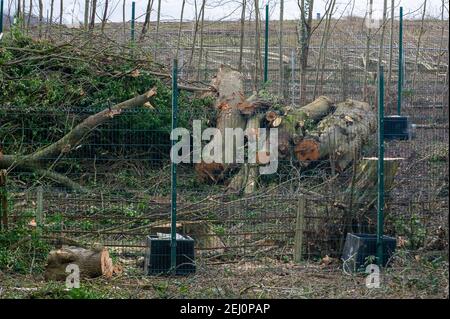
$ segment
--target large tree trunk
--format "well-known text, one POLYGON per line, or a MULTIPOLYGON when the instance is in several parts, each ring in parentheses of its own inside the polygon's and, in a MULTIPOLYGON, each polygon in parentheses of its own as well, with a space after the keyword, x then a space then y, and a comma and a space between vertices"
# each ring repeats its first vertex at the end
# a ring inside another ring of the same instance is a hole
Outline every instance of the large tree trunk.
MULTIPOLYGON (((252 115, 247 121, 246 130, 256 133, 248 136, 249 142, 259 137, 258 129, 265 126, 279 129, 278 138, 278 153, 280 158, 287 158, 292 155, 292 145, 303 136, 306 126, 318 121, 327 115, 331 111, 333 102, 323 95, 312 102, 300 108, 292 109, 287 108, 283 116, 272 110, 262 113, 261 112, 271 106, 269 101, 259 98, 258 95, 253 95, 238 106, 243 114, 252 115), (265 121, 263 126, 261 121, 265 121)), ((246 194, 252 194, 256 189, 259 175, 258 166, 267 164, 270 156, 268 140, 269 136, 267 136, 265 143, 262 143, 264 149, 258 149, 256 154, 256 163, 248 163, 244 164, 236 175, 234 175, 228 186, 228 190, 233 191, 242 191, 246 194)))
POLYGON ((212 145, 216 139, 221 139, 222 145, 222 155, 219 161, 213 161, 211 156, 207 158, 203 157, 202 162, 196 165, 196 171, 201 179, 216 182, 223 179, 225 174, 229 168, 233 167, 232 163, 225 163, 225 153, 236 155, 236 148, 234 143, 225 143, 225 128, 238 128, 245 129, 246 122, 239 109, 238 105, 244 101, 243 82, 243 78, 242 74, 227 67, 222 66, 216 76, 212 81, 212 85, 217 92, 217 97, 215 106, 218 110, 217 126, 222 136, 215 136, 205 148, 212 145))
POLYGON ((374 112, 368 103, 352 100, 348 100, 338 104, 334 113, 331 114, 324 118, 318 125, 316 134, 306 137, 297 143, 295 147, 295 155, 299 161, 315 161, 321 159, 330 158, 334 160, 336 168, 341 171, 345 169, 348 164, 354 157, 355 151, 361 148, 363 144, 376 129, 376 117, 374 112))
POLYGON ((114 267, 107 249, 102 247, 95 249, 87 249, 79 247, 74 247, 71 246, 65 247, 56 250, 52 250, 49 254, 44 275, 47 280, 65 280, 69 274, 66 271, 66 267, 70 264, 76 264, 80 270, 80 277, 91 278, 102 276, 109 278, 113 275, 114 267))
POLYGON ((302 107, 288 110, 286 110, 286 115, 282 119, 281 125, 279 127, 278 142, 279 154, 280 158, 286 158, 290 156, 292 148, 291 145, 295 143, 304 136, 306 127, 311 124, 320 120, 330 112, 333 104, 331 100, 325 96, 321 96, 312 102, 302 107))
MULTIPOLYGON (((259 163, 261 158, 267 156, 258 156, 260 153, 265 151, 257 149, 257 155, 255 159, 257 161, 254 163, 244 163, 238 173, 234 175, 230 182, 228 186, 228 191, 238 192, 242 191, 246 194, 250 194, 254 192, 257 187, 257 183, 259 175, 258 166, 260 164, 266 164, 264 163, 259 163)), ((257 143, 255 144, 258 148, 259 129, 261 126, 261 121, 265 115, 260 113, 257 113, 248 119, 246 126, 246 130, 249 134, 247 138, 249 143, 257 143)))

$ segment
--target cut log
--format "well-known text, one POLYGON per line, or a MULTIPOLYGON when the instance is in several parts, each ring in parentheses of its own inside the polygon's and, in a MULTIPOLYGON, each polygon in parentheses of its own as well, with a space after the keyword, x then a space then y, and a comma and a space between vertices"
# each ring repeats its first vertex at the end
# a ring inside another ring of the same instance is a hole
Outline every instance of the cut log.
MULTIPOLYGON (((354 180, 353 202, 362 205, 366 205, 375 202, 377 195, 378 178, 377 169, 378 158, 374 157, 369 158, 363 158, 358 164, 356 168, 356 173, 354 180)), ((384 158, 384 181, 385 195, 388 194, 393 186, 395 177, 399 166, 403 158, 384 158)))
POLYGON ((60 281, 65 280, 68 275, 66 272, 66 267, 70 264, 76 264, 80 270, 80 277, 91 278, 102 276, 109 278, 113 275, 114 267, 112 261, 106 248, 100 247, 93 249, 88 249, 72 246, 68 246, 50 252, 48 257, 44 275, 47 280, 53 280, 60 281))
POLYGON ((241 114, 245 115, 250 116, 256 113, 262 113, 274 105, 274 104, 278 102, 273 98, 272 99, 263 97, 259 94, 254 94, 248 98, 244 101, 237 104, 237 108, 240 110, 241 114))
POLYGON ((259 130, 261 126, 261 120, 266 116, 263 114, 257 113, 250 118, 247 122, 246 128, 248 143, 253 143, 257 146, 255 163, 244 163, 238 172, 232 178, 228 186, 228 191, 237 192, 244 191, 244 194, 251 194, 257 189, 257 181, 259 176, 258 165, 262 164, 263 165, 267 163, 270 157, 267 144, 267 139, 264 143, 263 149, 259 149, 258 141, 259 137, 259 130))
POLYGON ((216 128, 220 130, 220 135, 214 137, 205 148, 212 148, 215 139, 220 139, 222 143, 222 152, 221 156, 217 161, 212 154, 203 154, 202 162, 197 164, 195 168, 198 175, 202 180, 216 182, 223 180, 228 169, 234 167, 233 163, 225 163, 225 154, 232 154, 235 159, 236 151, 236 147, 235 143, 225 143, 225 128, 238 128, 245 129, 246 121, 238 107, 239 103, 244 102, 243 81, 243 76, 242 74, 227 67, 222 66, 216 76, 212 81, 212 85, 217 93, 217 97, 215 106, 219 111, 216 128))
MULTIPOLYGON (((342 223, 343 227, 342 233, 345 237, 347 232, 369 232, 374 231, 366 227, 370 224, 375 224, 376 218, 376 210, 372 208, 376 203, 378 192, 378 179, 377 170, 378 158, 363 158, 358 163, 354 163, 352 178, 349 186, 343 194, 342 202, 347 203, 342 223)), ((399 166, 403 158, 384 158, 384 168, 385 172, 384 176, 385 196, 388 195, 394 184, 394 180, 399 166)), ((345 243, 342 240, 341 246, 345 243)))
POLYGON ((309 123, 313 123, 318 121, 325 117, 331 110, 333 104, 331 100, 325 96, 321 96, 312 102, 300 108, 290 108, 286 110, 286 113, 282 120, 281 125, 279 125, 279 130, 278 134, 279 138, 279 154, 280 158, 286 158, 290 156, 292 147, 291 146, 296 141, 302 138, 305 130, 305 126, 309 123))
POLYGON ((359 150, 368 139, 370 135, 374 133, 376 128, 376 117, 374 112, 368 103, 352 100, 348 100, 337 105, 335 112, 329 115, 319 122, 315 134, 305 137, 297 143, 294 149, 295 155, 298 160, 302 162, 316 161, 320 159, 331 158, 335 161, 336 168, 341 171, 345 169, 356 153, 355 150, 359 150))

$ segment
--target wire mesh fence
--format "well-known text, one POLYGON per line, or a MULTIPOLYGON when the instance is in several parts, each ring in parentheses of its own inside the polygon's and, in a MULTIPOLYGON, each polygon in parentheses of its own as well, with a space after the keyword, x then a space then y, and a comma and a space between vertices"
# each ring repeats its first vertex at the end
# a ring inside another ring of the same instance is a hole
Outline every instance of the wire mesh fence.
MULTIPOLYGON (((52 171, 67 178, 70 182, 44 170, 9 168, 7 181, 9 226, 23 224, 35 227, 40 238, 57 245, 102 243, 117 258, 144 258, 148 235, 170 232, 170 109, 161 109, 155 108, 128 110, 91 131, 75 149, 66 154, 44 159, 50 163, 52 171), (72 182, 89 192, 74 191, 72 182)), ((341 259, 347 233, 375 233, 377 225, 376 188, 376 139, 373 131, 364 148, 356 149, 358 161, 353 161, 341 171, 336 169, 333 156, 303 163, 292 159, 280 159, 278 173, 260 177, 259 191, 247 196, 226 191, 224 183, 206 183, 199 179, 192 164, 178 165, 178 211, 177 232, 194 237, 198 263, 228 263, 251 259, 269 265, 267 257, 282 261, 321 260, 326 256, 341 259), (361 165, 373 167, 361 174, 361 165)), ((221 65, 228 65, 243 72, 246 96, 261 88, 281 96, 285 105, 298 106, 301 100, 299 72, 306 72, 304 101, 310 102, 322 94, 337 102, 348 99, 367 100, 376 113, 376 88, 379 33, 371 35, 369 45, 367 30, 360 19, 332 20, 333 27, 325 49, 323 44, 324 26, 318 27, 311 40, 308 68, 302 71, 299 62, 297 21, 286 21, 282 32, 283 46, 279 46, 278 21, 270 22, 268 84, 262 85, 263 38, 254 31, 256 23, 245 22, 244 45, 241 49, 239 22, 207 22, 200 35, 190 30, 193 21, 183 22, 180 33, 178 22, 162 22, 157 34, 153 25, 145 36, 134 44, 135 50, 119 46, 116 53, 168 66, 173 57, 178 55, 180 79, 198 87, 207 87, 221 65)), ((415 127, 411 140, 386 142, 386 157, 398 159, 398 167, 385 177, 390 186, 386 194, 385 234, 396 238, 398 247, 414 253, 421 250, 448 251, 448 69, 448 37, 439 37, 442 30, 448 35, 448 25, 442 26, 438 21, 430 20, 420 47, 414 35, 421 22, 405 21, 403 114, 408 116, 415 127)), ((3 100, 0 109, 0 153, 24 156, 55 142, 77 124, 111 104, 99 100, 97 105, 77 106, 40 110, 17 107, 3 100)), ((386 107, 388 115, 396 113, 398 64, 397 41, 385 46, 382 64, 392 72, 386 83, 386 107)), ((84 31, 55 28, 46 33, 48 38, 58 43, 84 41, 84 31)), ((180 107, 179 119, 188 128, 194 120, 212 117, 201 106, 197 109, 180 107)), ((104 42, 130 44, 128 32, 124 36, 121 24, 106 26, 104 42)), ((137 27, 136 39, 142 38, 137 27)))

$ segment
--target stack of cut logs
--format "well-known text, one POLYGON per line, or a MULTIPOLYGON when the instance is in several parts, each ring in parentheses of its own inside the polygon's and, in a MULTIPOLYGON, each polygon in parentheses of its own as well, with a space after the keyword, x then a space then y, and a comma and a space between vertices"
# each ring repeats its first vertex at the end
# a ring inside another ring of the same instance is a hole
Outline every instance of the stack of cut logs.
MULTIPOLYGON (((293 158, 303 166, 307 166, 310 162, 323 159, 332 160, 332 164, 337 171, 343 171, 354 158, 361 147, 376 130, 376 117, 374 111, 367 103, 353 100, 347 100, 336 104, 325 96, 321 96, 307 105, 299 107, 293 106, 280 107, 264 95, 256 93, 246 99, 243 92, 243 74, 222 66, 212 83, 216 93, 216 101, 215 105, 218 111, 217 126, 225 140, 225 128, 240 128, 254 134, 248 134, 247 138, 257 138, 259 133, 258 128, 278 128, 278 156, 280 160, 293 158)), ((229 171, 237 171, 227 183, 230 190, 251 193, 256 189, 258 174, 258 165, 267 164, 270 154, 267 140, 266 147, 258 150, 255 164, 228 164, 204 161, 196 165, 196 171, 201 179, 215 182, 224 181, 230 176, 229 171)), ((231 143, 226 143, 222 140, 223 154, 227 151, 236 153, 235 145, 231 143)))

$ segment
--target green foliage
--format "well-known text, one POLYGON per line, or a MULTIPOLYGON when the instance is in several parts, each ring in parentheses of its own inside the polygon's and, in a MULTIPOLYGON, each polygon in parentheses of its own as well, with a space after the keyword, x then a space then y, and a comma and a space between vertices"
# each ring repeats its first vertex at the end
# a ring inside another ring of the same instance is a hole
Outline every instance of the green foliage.
POLYGON ((423 247, 426 238, 427 232, 425 227, 421 221, 418 215, 414 214, 408 219, 401 218, 394 220, 394 226, 395 232, 399 235, 403 235, 408 239, 406 248, 414 250, 423 247))
POLYGON ((8 271, 12 271, 20 273, 28 273, 34 271, 40 271, 42 270, 48 254, 50 247, 45 241, 41 239, 36 229, 29 226, 22 222, 13 226, 13 228, 0 232, 0 269, 8 271))
MULTIPOLYGON (((13 153, 19 150, 23 153, 28 153, 38 145, 46 145, 58 139, 88 115, 99 111, 143 93, 153 87, 157 87, 157 94, 150 102, 154 108, 142 108, 126 111, 126 116, 118 116, 112 121, 103 125, 101 130, 95 133, 95 144, 109 145, 114 138, 114 144, 126 144, 130 139, 138 143, 139 133, 145 130, 157 131, 160 136, 159 140, 169 142, 169 134, 171 127, 171 104, 172 94, 170 85, 165 79, 158 78, 150 72, 151 61, 146 64, 141 60, 135 61, 124 53, 119 57, 113 52, 98 53, 94 48, 86 48, 87 52, 69 45, 55 45, 45 41, 35 41, 24 35, 19 29, 15 28, 3 38, 3 45, 0 49, 0 105, 18 108, 25 113, 9 112, 4 108, 0 110, 0 135, 17 142, 5 146, 5 152, 13 153), (101 134, 109 129, 114 129, 114 137, 109 133, 101 134), (24 113, 34 115, 24 117, 24 113), (28 142, 22 145, 21 141, 28 142)), ((197 98, 191 93, 181 91, 179 95, 179 107, 178 126, 189 127, 192 123, 192 119, 201 119, 208 124, 214 116, 214 112, 206 111, 212 103, 212 97, 197 98)))

